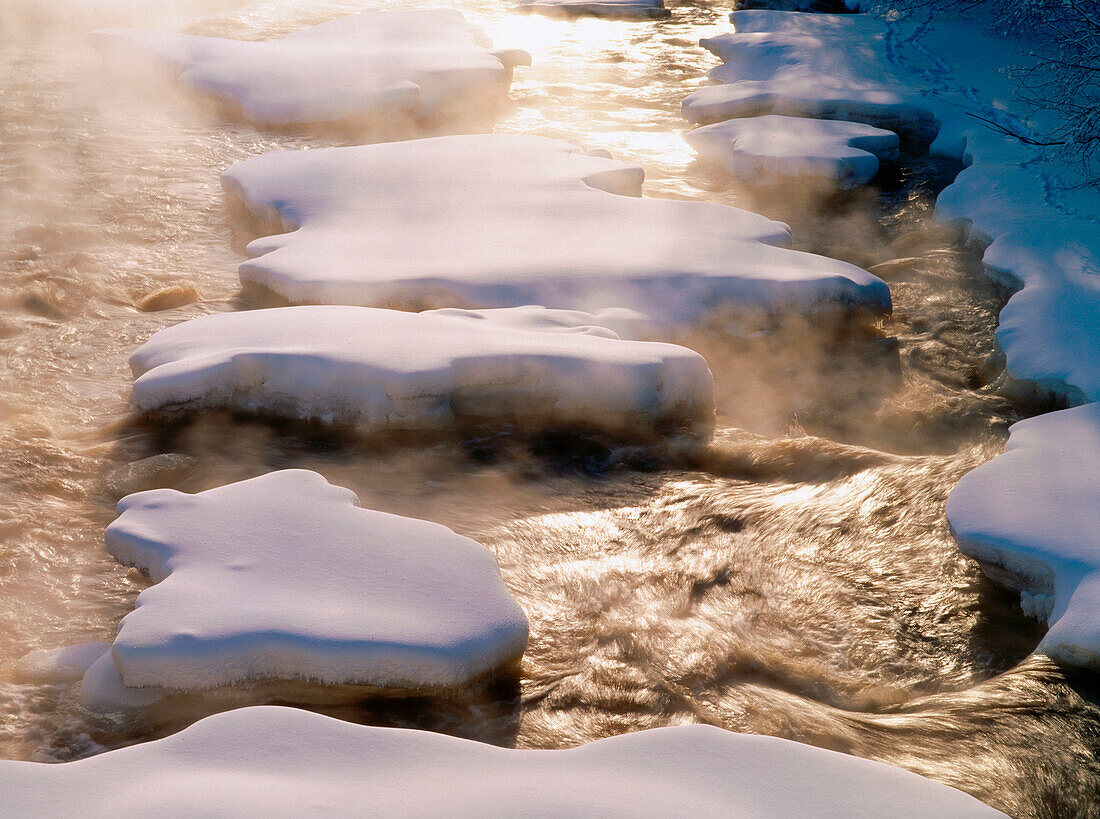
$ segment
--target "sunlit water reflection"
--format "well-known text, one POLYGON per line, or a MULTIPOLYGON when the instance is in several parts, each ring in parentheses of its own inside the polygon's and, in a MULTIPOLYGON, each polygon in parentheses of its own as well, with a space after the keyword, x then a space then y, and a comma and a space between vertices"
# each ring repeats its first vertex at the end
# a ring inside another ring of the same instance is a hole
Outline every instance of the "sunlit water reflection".
POLYGON ((127 354, 157 329, 201 313, 255 306, 240 296, 236 273, 241 226, 228 215, 217 179, 227 165, 269 149, 356 142, 356 135, 274 135, 236 121, 149 75, 111 72, 81 41, 85 30, 131 23, 243 38, 268 38, 366 6, 355 3, 248 2, 72 4, 19 0, 0 11, 0 464, 0 739, 5 757, 62 761, 171 731, 197 715, 193 704, 166 707, 150 721, 118 722, 85 714, 67 688, 14 683, 12 663, 29 650, 109 637, 145 582, 107 557, 101 539, 118 493, 166 483, 191 492, 275 468, 306 465, 359 492, 365 506, 437 520, 479 539, 497 554, 506 581, 532 620, 531 644, 517 673, 447 697, 377 700, 326 709, 349 720, 435 729, 521 747, 562 747, 629 730, 694 720, 783 736, 893 762, 965 789, 1018 816, 1088 813, 1100 788, 1094 679, 1028 656, 1042 629, 1019 613, 1018 602, 959 556, 942 517, 945 496, 961 475, 999 450, 1007 423, 1031 409, 1004 398, 991 338, 1001 299, 956 233, 930 223, 929 194, 956 169, 919 159, 906 164, 878 191, 856 192, 825 203, 796 191, 747 190, 696 164, 682 139, 678 105, 714 63, 696 40, 725 28, 726 8, 681 6, 664 22, 563 21, 510 13, 496 1, 458 4, 501 45, 530 50, 535 67, 520 70, 497 130, 571 139, 646 166, 648 194, 703 199, 754 208, 792 223, 797 245, 867 265, 891 284, 896 312, 883 326, 858 335, 792 321, 745 340, 707 331, 685 340, 705 353, 719 382, 720 428, 709 452, 617 451, 550 436, 370 445, 331 433, 218 416, 157 432, 129 419, 127 354), (199 302, 156 314, 135 308, 148 293, 182 283, 197 288, 199 302), (127 473, 126 464, 165 451, 190 457, 174 471, 127 473))

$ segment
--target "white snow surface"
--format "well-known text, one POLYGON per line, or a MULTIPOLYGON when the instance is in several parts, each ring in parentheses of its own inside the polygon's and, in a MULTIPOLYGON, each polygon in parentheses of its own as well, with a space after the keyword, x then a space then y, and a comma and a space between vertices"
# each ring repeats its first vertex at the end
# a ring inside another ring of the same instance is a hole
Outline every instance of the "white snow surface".
POLYGON ((829 15, 747 9, 731 14, 736 32, 703 39, 699 43, 724 61, 707 76, 721 84, 702 87, 683 100, 682 113, 692 123, 707 123, 766 114, 859 121, 931 142, 939 128, 932 111, 898 81, 882 56, 883 24, 867 15, 829 15))
POLYGON ((251 42, 164 32, 118 29, 92 33, 92 43, 107 49, 151 54, 180 71, 183 85, 239 106, 245 117, 263 124, 280 125, 343 121, 351 118, 424 120, 458 113, 465 108, 498 101, 508 92, 513 67, 530 64, 530 55, 520 50, 491 50, 492 43, 480 28, 467 22, 461 13, 445 8, 407 11, 371 11, 332 20, 273 41, 251 42))
POLYGON ((588 15, 602 17, 625 18, 663 18, 671 16, 671 12, 666 9, 663 0, 519 0, 514 8, 521 11, 532 11, 549 14, 570 15, 588 15))
POLYGON ((734 119, 703 126, 687 133, 685 139, 705 161, 725 166, 737 177, 757 182, 774 182, 793 177, 821 182, 842 189, 853 189, 869 182, 879 170, 879 159, 894 159, 898 156, 899 140, 897 134, 861 123, 767 115, 734 119))
POLYGON ((110 649, 111 644, 106 642, 91 642, 59 648, 37 650, 24 655, 15 666, 15 676, 18 681, 45 684, 60 684, 80 680, 91 665, 110 649))
POLYGON ((711 726, 693 725, 647 730, 597 741, 571 750, 514 750, 424 731, 355 725, 290 707, 260 706, 213 715, 170 737, 63 764, 0 761, 0 789, 5 795, 5 814, 16 819, 49 815, 113 817, 208 815, 214 805, 219 815, 312 816, 553 816, 850 817, 1003 816, 999 812, 952 788, 884 764, 771 737, 736 734, 711 726))
POLYGON ((356 147, 268 153, 233 166, 223 176, 223 184, 259 217, 281 221, 288 232, 256 239, 246 247, 251 259, 240 266, 241 280, 265 286, 293 302, 430 307, 509 307, 526 303, 589 311, 614 307, 638 311, 661 323, 692 324, 731 310, 802 310, 857 306, 876 312, 889 310, 889 289, 876 277, 850 264, 773 245, 789 244, 788 227, 755 214, 714 203, 639 198, 645 173, 640 167, 588 154, 575 145, 534 136, 479 135, 442 137, 356 147))
POLYGON ((159 331, 131 356, 130 365, 136 377, 132 402, 141 411, 182 406, 221 407, 356 425, 360 431, 446 428, 461 420, 535 426, 580 425, 630 437, 648 437, 670 423, 708 434, 714 420, 713 379, 703 357, 687 348, 665 343, 620 340, 609 329, 588 323, 596 317, 532 307, 505 311, 498 324, 493 310, 411 313, 384 309, 341 306, 302 306, 210 315, 159 331))
POLYGON ((1025 605, 1050 624, 1038 650, 1065 663, 1100 668, 1100 441, 1100 404, 1095 403, 1030 419, 1014 424, 1006 452, 966 475, 949 496, 946 514, 963 552, 979 560, 1009 570, 1026 596, 1025 605))
POLYGON ((195 690, 254 680, 292 680, 406 689, 459 686, 520 656, 527 642, 527 618, 502 583, 494 556, 479 544, 437 524, 360 508, 354 492, 328 484, 321 475, 307 470, 285 470, 191 495, 164 488, 130 495, 118 503, 119 515, 104 535, 109 552, 122 563, 147 571, 154 585, 139 594, 135 610, 124 617, 110 651, 84 675, 86 705, 133 694, 158 698, 165 693, 145 689, 195 690))

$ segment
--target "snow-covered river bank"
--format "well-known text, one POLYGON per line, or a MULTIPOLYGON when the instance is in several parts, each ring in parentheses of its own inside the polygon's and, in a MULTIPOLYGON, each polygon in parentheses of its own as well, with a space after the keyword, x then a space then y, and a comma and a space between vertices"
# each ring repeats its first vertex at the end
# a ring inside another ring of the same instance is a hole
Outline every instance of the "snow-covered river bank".
MULTIPOLYGON (((128 356, 156 332, 186 319, 278 303, 238 280, 243 245, 262 230, 218 184, 227 167, 270 150, 359 145, 362 132, 264 130, 214 109, 158 74, 105 63, 83 40, 90 29, 129 24, 219 37, 267 40, 361 9, 357 3, 207 3, 202 11, 75 9, 24 1, 0 11, 0 227, 0 354, 0 584, 0 746, 4 758, 62 762, 164 735, 230 703, 282 701, 282 691, 175 696, 135 716, 98 715, 82 708, 73 686, 20 681, 16 663, 32 650, 110 639, 148 581, 108 556, 102 538, 121 495, 162 485, 193 493, 282 468, 310 468, 358 494, 362 507, 439 522, 489 547, 531 630, 523 660, 507 672, 442 695, 317 699, 310 707, 353 722, 427 729, 519 748, 565 748, 638 729, 701 722, 735 731, 770 734, 894 764, 957 787, 1013 815, 1064 815, 1093 810, 1100 785, 1094 676, 1031 655, 1044 630, 958 550, 943 513, 948 494, 966 473, 1003 449, 1008 424, 1047 408, 1030 397, 1005 397, 992 336, 1005 298, 958 227, 933 220, 933 198, 962 166, 904 149, 870 187, 826 195, 790 184, 750 188, 694 158, 679 107, 717 61, 696 42, 729 31, 726 8, 684 6, 662 21, 563 20, 511 13, 499 3, 476 0, 455 6, 503 47, 529 51, 533 66, 518 68, 494 132, 573 141, 646 168, 646 197, 735 205, 790 224, 793 247, 860 266, 889 285, 894 312, 853 328, 839 319, 766 321, 732 333, 712 323, 672 339, 702 353, 713 373, 718 427, 706 451, 677 443, 617 446, 550 433, 417 436, 414 432, 360 441, 346 429, 217 413, 160 425, 133 417, 128 356), (151 295, 171 309, 149 311, 151 295)), ((717 242, 728 225, 716 218, 683 246, 717 242)))

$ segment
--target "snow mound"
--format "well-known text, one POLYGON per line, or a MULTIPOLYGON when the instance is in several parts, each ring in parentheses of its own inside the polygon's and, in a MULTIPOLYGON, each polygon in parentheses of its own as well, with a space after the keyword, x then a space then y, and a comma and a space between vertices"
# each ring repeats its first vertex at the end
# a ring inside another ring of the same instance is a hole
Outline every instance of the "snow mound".
POLYGON ((878 173, 880 159, 897 158, 899 142, 896 134, 864 124, 837 120, 818 120, 769 115, 719 122, 696 129, 685 135, 685 139, 705 161, 725 166, 736 176, 753 181, 777 181, 788 176, 814 180, 845 190, 865 185, 878 173))
POLYGON ((644 173, 640 167, 588 154, 574 145, 533 136, 483 135, 443 137, 357 147, 268 153, 233 166, 223 176, 223 185, 260 218, 281 221, 288 232, 253 240, 239 272, 243 281, 262 285, 295 302, 426 307, 463 306, 508 307, 523 303, 586 310, 615 307, 638 311, 660 323, 689 324, 710 320, 724 311, 841 308, 886 312, 890 304, 888 287, 867 272, 843 262, 773 246, 790 242, 787 227, 759 215, 712 203, 639 198, 644 173))
POLYGON ((291 34, 279 41, 250 42, 163 32, 108 30, 90 34, 94 44, 110 49, 151 54, 179 70, 184 85, 240 107, 245 117, 262 124, 279 125, 342 121, 354 118, 431 120, 499 101, 507 91, 515 65, 530 65, 530 55, 518 50, 492 51, 487 35, 454 10, 435 9, 408 11, 375 11, 344 17, 291 34))
POLYGON ((520 656, 528 637, 527 619, 502 583, 494 556, 481 545, 438 524, 361 509, 354 494, 307 470, 285 470, 191 495, 163 488, 127 496, 118 505, 120 515, 106 530, 107 549, 120 562, 146 571, 154 584, 139 595, 135 610, 123 618, 110 652, 86 673, 82 693, 86 705, 113 701, 127 707, 131 696, 158 698, 167 690, 192 690, 269 679, 410 689, 460 686, 520 656))
POLYGON ((682 101, 682 114, 692 123, 706 123, 765 114, 865 122, 930 144, 939 127, 934 114, 895 79, 882 53, 883 25, 865 15, 823 15, 751 10, 732 13, 737 32, 700 40, 700 44, 724 61, 707 76, 719 84, 700 88, 682 101))
POLYGON ((583 15, 618 18, 666 18, 671 16, 671 12, 665 8, 664 0, 519 0, 514 8, 519 11, 530 11, 554 15, 565 15, 570 16, 583 15))
POLYGON ((1100 668, 1100 514, 1100 404, 1091 404, 1022 421, 1012 426, 1006 452, 966 475, 949 496, 946 513, 963 553, 1005 571, 993 573, 994 578, 1022 591, 1025 611, 1049 622, 1049 629, 1038 649, 1061 662, 1100 668))
POLYGON ((92 642, 60 648, 32 651, 19 660, 14 670, 16 679, 21 682, 45 684, 61 684, 80 680, 91 665, 110 649, 111 644, 104 642, 92 642))
POLYGON ((645 730, 560 751, 506 749, 425 731, 361 726, 296 709, 270 706, 240 709, 211 716, 170 737, 63 764, 0 761, 0 783, 8 816, 78 815, 91 817, 207 815, 214 804, 221 815, 308 816, 323 812, 344 816, 815 816, 1002 816, 999 812, 954 789, 892 766, 771 737, 735 734, 711 726, 695 725, 645 730))
POLYGON ((212 315, 178 324, 159 332, 134 353, 129 362, 136 378, 132 402, 141 411, 179 407, 221 407, 355 425, 362 431, 445 428, 462 421, 548 426, 577 425, 631 438, 652 435, 672 426, 708 435, 713 422, 713 383, 706 361, 694 351, 670 344, 620 340, 605 328, 590 333, 584 319, 534 307, 519 315, 509 311, 496 324, 493 311, 421 313, 343 306, 302 306, 212 315))

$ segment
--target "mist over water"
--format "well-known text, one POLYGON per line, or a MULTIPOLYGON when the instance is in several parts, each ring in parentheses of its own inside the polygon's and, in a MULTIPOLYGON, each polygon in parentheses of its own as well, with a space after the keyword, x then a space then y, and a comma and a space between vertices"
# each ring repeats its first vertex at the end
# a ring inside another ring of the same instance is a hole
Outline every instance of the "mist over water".
POLYGON ((947 494, 961 476, 1002 449, 1007 425, 1037 409, 1012 398, 993 350, 993 331, 1003 299, 957 230, 931 221, 933 196, 959 169, 918 156, 905 157, 871 189, 827 197, 811 191, 749 189, 697 163, 680 136, 679 102, 715 63, 696 40, 728 28, 724 6, 679 7, 663 22, 564 21, 508 13, 501 3, 477 0, 456 6, 504 46, 531 50, 535 67, 517 71, 510 102, 493 130, 570 139, 647 167, 646 195, 703 199, 754 209, 792 224, 796 247, 852 261, 888 281, 895 303, 889 320, 855 329, 832 320, 746 319, 738 334, 710 326, 679 340, 705 354, 717 381, 719 431, 705 451, 681 441, 628 448, 558 432, 362 442, 349 432, 215 414, 155 427, 130 416, 128 354, 156 330, 201 314, 261 306, 236 280, 241 244, 258 230, 227 207, 217 178, 227 165, 268 150, 358 143, 378 136, 354 132, 278 133, 258 129, 183 91, 159 72, 105 63, 82 40, 95 27, 134 25, 248 39, 271 38, 366 6, 347 2, 69 3, 19 0, 0 9, 0 629, 0 755, 59 762, 154 737, 240 701, 280 701, 277 689, 176 698, 142 719, 121 722, 84 713, 67 687, 19 683, 13 665, 30 650, 110 638, 146 581, 108 557, 101 541, 118 496, 159 485, 193 492, 279 468, 308 467, 357 492, 366 507, 439 521, 493 549, 507 584, 531 619, 531 640, 521 666, 462 692, 318 703, 315 708, 357 722, 426 728, 516 747, 561 748, 626 731, 699 720, 739 731, 768 733, 890 762, 962 788, 1015 816, 1095 814, 1100 778, 1096 677, 1029 656, 1043 628, 1020 613, 1017 596, 992 584, 956 550, 942 513, 947 494), (146 313, 140 306, 165 287, 171 309, 146 313))

